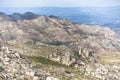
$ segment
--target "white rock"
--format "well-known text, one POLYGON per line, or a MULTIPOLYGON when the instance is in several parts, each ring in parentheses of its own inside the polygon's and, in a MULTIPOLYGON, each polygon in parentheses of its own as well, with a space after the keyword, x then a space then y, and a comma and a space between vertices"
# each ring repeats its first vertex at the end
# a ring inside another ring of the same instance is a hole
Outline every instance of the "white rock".
POLYGON ((52 77, 50 77, 50 76, 45 79, 47 80, 59 80, 59 79, 52 77))
POLYGON ((39 80, 39 79, 36 75, 35 77, 34 75, 33 80, 39 80))
POLYGON ((6 51, 5 52, 9 54, 11 52, 9 48, 7 47, 6 46, 6 51))
POLYGON ((15 56, 19 58, 21 58, 19 54, 20 53, 15 53, 15 56))
POLYGON ((8 62, 4 62, 5 65, 8 65, 10 63, 8 62))
POLYGON ((10 58, 6 57, 8 58, 5 58, 5 61, 8 62, 10 61, 10 58))
POLYGON ((30 72, 30 76, 32 77, 36 74, 34 72, 30 72))

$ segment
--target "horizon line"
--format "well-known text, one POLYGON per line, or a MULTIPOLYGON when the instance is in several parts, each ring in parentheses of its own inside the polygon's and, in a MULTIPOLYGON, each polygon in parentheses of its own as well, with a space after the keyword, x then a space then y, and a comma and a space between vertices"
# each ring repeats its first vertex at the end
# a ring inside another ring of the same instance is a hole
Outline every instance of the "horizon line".
POLYGON ((101 7, 99 8, 106 7, 120 7, 120 5, 116 6, 24 6, 26 7, 22 6, 15 6, 17 7, 13 6, 1 6, 0 8, 34 8, 39 7, 43 8, 41 7, 46 8, 74 8, 72 7, 77 8, 84 7, 82 8, 86 7, 84 8, 91 7, 99 7, 97 8, 101 7))

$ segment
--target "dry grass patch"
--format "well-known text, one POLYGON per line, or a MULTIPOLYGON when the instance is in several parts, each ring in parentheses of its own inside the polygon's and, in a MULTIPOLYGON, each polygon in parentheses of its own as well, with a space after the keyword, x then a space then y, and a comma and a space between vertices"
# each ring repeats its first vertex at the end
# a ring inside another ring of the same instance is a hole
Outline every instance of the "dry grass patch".
POLYGON ((100 53, 94 55, 97 56, 96 59, 98 62, 105 64, 116 64, 120 63, 120 52, 104 52, 100 53))

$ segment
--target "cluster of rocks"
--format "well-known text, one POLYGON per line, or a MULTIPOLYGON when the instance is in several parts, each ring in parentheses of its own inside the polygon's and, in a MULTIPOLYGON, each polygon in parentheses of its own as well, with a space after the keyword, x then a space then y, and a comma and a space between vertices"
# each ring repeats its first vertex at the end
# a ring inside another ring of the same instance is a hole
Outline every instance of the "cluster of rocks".
POLYGON ((98 78, 102 80, 120 80, 120 65, 111 65, 113 66, 107 65, 103 65, 99 63, 96 63, 95 65, 95 69, 94 70, 89 68, 86 68, 87 73, 85 75, 93 76, 98 78))
POLYGON ((95 60, 92 54, 93 52, 89 50, 86 48, 82 48, 80 47, 78 51, 75 51, 77 52, 70 50, 72 49, 68 49, 68 48, 64 46, 64 47, 66 51, 64 52, 63 52, 58 49, 56 49, 56 52, 52 54, 50 54, 49 58, 54 61, 61 62, 59 63, 64 64, 70 66, 79 67, 85 65, 89 63, 95 63, 95 60))
POLYGON ((37 70, 34 69, 34 65, 33 65, 30 63, 18 53, 16 52, 18 51, 14 51, 10 50, 7 46, 0 46, 0 80, 60 80, 56 78, 55 78, 50 75, 50 73, 48 73, 42 70, 41 69, 37 70))

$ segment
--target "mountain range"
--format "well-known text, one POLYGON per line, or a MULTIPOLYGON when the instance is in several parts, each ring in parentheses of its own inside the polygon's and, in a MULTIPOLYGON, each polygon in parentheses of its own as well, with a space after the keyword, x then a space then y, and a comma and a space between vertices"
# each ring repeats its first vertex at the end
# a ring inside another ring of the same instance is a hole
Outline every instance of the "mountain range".
MULTIPOLYGON (((80 69, 84 69, 87 64, 87 67, 94 64, 95 70, 99 70, 100 66, 104 71, 104 67, 107 71, 108 66, 101 65, 103 64, 107 65, 108 64, 114 64, 118 66, 119 68, 119 61, 120 43, 120 39, 119 35, 114 32, 114 31, 107 27, 96 26, 92 26, 83 24, 78 24, 58 17, 53 15, 48 16, 35 14, 31 12, 27 12, 23 14, 17 13, 13 13, 12 15, 8 15, 4 13, 0 12, 0 33, 1 45, 5 45, 18 52, 34 64, 39 64, 36 66, 42 66, 39 68, 42 68, 52 74, 53 73, 55 77, 57 77, 61 80, 66 80, 71 78, 71 80, 79 80, 83 78, 79 73, 68 68, 66 72, 66 67, 71 68, 76 67, 82 72, 80 69), (60 69, 64 70, 59 72, 61 73, 55 73, 60 70, 58 69, 60 69), (60 76, 62 72, 64 77, 64 78, 60 76), (60 68, 57 68, 56 65, 58 66, 59 64, 60 68), (49 63, 49 66, 44 65, 49 63)), ((114 76, 110 79, 110 76, 101 72, 91 71, 91 69, 92 68, 86 68, 86 73, 87 77, 85 77, 86 80, 90 80, 89 79, 93 80, 97 78, 104 80, 103 76, 107 79, 111 80, 115 77, 114 76), (95 77, 93 77, 89 76, 93 73, 96 75, 91 75, 95 77), (97 76, 100 74, 102 76, 97 76), (92 72, 90 74, 89 71, 90 71, 92 72)), ((117 75, 117 71, 116 73, 110 72, 112 73, 106 72, 109 74, 113 74, 117 75)), ((119 80, 118 79, 120 76, 119 74, 115 80, 119 80)))
POLYGON ((54 44, 52 45, 59 43, 58 45, 65 45, 70 47, 73 46, 78 46, 83 45, 81 46, 87 47, 91 49, 100 50, 106 50, 119 51, 120 45, 119 46, 120 41, 119 40, 119 36, 113 31, 109 28, 106 27, 102 28, 99 26, 90 26, 83 24, 77 24, 61 18, 51 15, 50 16, 38 15, 31 12, 27 12, 23 14, 15 13, 12 15, 7 15, 1 12, 0 14, 1 22, 1 37, 6 39, 9 42, 15 41, 18 40, 18 41, 16 43, 20 42, 25 43, 32 42, 35 44, 39 42, 41 42, 47 44, 54 44), (21 39, 19 40, 17 39, 21 39))

